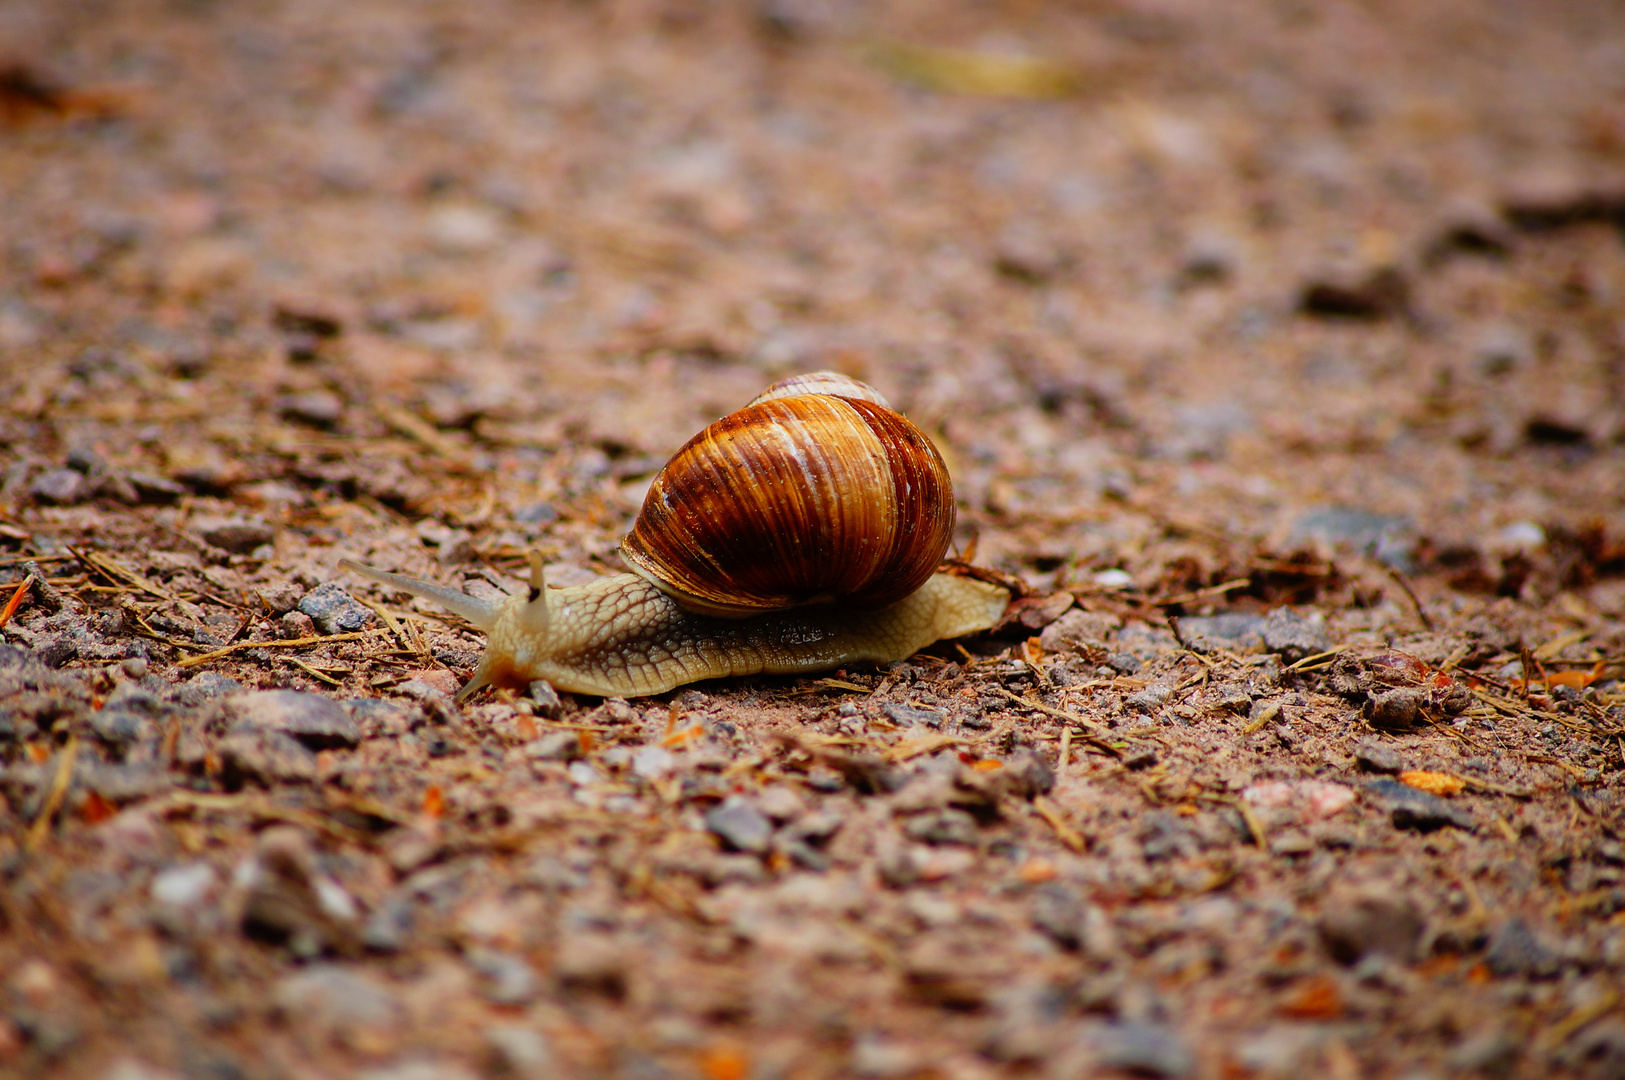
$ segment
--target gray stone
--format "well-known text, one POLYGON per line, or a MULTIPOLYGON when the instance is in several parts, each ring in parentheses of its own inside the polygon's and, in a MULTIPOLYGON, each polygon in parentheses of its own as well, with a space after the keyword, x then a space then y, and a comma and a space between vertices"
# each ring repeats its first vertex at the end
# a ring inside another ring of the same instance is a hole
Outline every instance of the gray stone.
POLYGON ((121 1058, 113 1063, 101 1076, 101 1080, 180 1080, 180 1075, 170 1070, 150 1065, 131 1058, 121 1058))
POLYGON ((1083 1039, 1098 1065, 1152 1076, 1178 1079, 1192 1074, 1196 1067, 1195 1057, 1176 1032, 1161 1024, 1127 1022, 1088 1025, 1083 1032, 1083 1039))
POLYGON ((975 818, 965 811, 954 809, 945 809, 910 817, 903 825, 904 832, 911 837, 934 845, 951 844, 974 846, 978 843, 979 833, 975 818))
POLYGON ((1398 688, 1388 691, 1371 693, 1362 707, 1362 715, 1373 727, 1387 731, 1407 731, 1416 726, 1426 710, 1429 702, 1428 691, 1411 688, 1398 688))
POLYGON ((1079 648, 1101 643, 1121 625, 1121 620, 1114 615, 1094 613, 1075 608, 1062 614, 1058 619, 1044 627, 1040 635, 1040 647, 1047 653, 1076 652, 1079 648))
POLYGON ((315 963, 281 979, 271 987, 270 998, 275 1007, 292 1017, 342 1029, 352 1027, 389 1027, 401 1019, 401 1007, 389 990, 369 975, 337 963, 315 963))
POLYGON ((168 502, 179 498, 187 493, 187 489, 181 484, 167 478, 140 472, 125 472, 124 477, 133 487, 141 500, 147 502, 168 502))
POLYGON ((561 985, 569 990, 598 992, 612 998, 620 998, 625 995, 631 960, 627 950, 612 938, 602 933, 593 932, 571 934, 562 938, 554 958, 553 973, 561 985))
POLYGON ((1417 540, 1415 526, 1408 518, 1381 515, 1357 508, 1333 506, 1307 511, 1296 520, 1288 536, 1287 544, 1301 544, 1312 541, 1320 541, 1330 545, 1346 547, 1375 557, 1385 564, 1406 572, 1413 570, 1415 545, 1417 540))
POLYGON ((1115 652, 1108 655, 1106 659, 1106 664, 1111 670, 1123 675, 1132 675, 1138 672, 1143 665, 1141 660, 1132 653, 1122 652, 1115 652))
POLYGON ((409 942, 415 921, 413 908, 409 897, 394 895, 385 900, 367 918, 361 927, 361 942, 367 949, 380 953, 396 953, 404 949, 409 942))
POLYGON ((934 728, 941 728, 945 715, 938 711, 917 708, 895 704, 886 704, 882 706, 882 714, 899 727, 910 727, 918 724, 934 728))
POLYGON ((1522 918, 1515 916, 1500 924, 1492 933, 1485 955, 1485 963, 1496 975, 1532 978, 1549 978, 1557 975, 1561 965, 1561 953, 1522 918))
POLYGON ((173 786, 166 769, 159 762, 145 761, 137 763, 118 764, 100 763, 83 763, 76 767, 76 779, 87 789, 115 804, 122 804, 168 793, 173 786))
POLYGON ((1065 948, 1076 949, 1082 942, 1088 902, 1077 887, 1066 882, 1052 881, 1039 886, 1034 893, 1031 911, 1031 919, 1034 925, 1065 948))
POLYGON ((409 1060, 368 1068, 353 1074, 354 1080, 478 1080, 477 1075, 466 1066, 456 1061, 443 1058, 415 1058, 409 1060))
POLYGON ((485 1029, 483 1033, 493 1064, 499 1072, 515 1077, 519 1080, 548 1080, 557 1074, 553 1053, 545 1036, 536 1029, 518 1024, 493 1024, 485 1029))
POLYGON ((166 868, 155 875, 150 886, 150 895, 156 903, 182 909, 194 907, 203 901, 215 885, 217 876, 213 867, 208 862, 196 861, 166 868))
POLYGON ((376 619, 373 612, 355 600, 339 585, 329 582, 317 587, 300 600, 298 610, 311 618, 318 630, 324 634, 356 632, 370 625, 376 619))
POLYGON ((555 688, 544 680, 536 680, 531 683, 528 692, 536 712, 546 718, 557 719, 563 714, 563 704, 555 688))
POLYGON ((851 1053, 850 1066, 853 1075, 870 1080, 885 1080, 912 1075, 919 1071, 921 1062, 919 1052, 904 1044, 866 1033, 854 1039, 851 1053))
POLYGON ((1393 824, 1397 828, 1428 832, 1448 825, 1472 831, 1477 827, 1471 815, 1464 809, 1453 806, 1440 797, 1410 787, 1396 780, 1385 778, 1367 783, 1365 792, 1390 808, 1393 824))
POLYGON ((231 695, 221 700, 217 707, 232 723, 232 731, 259 730, 277 731, 289 735, 311 750, 355 747, 362 740, 360 724, 334 701, 319 694, 292 690, 272 690, 231 695))
POLYGON ((1229 649, 1243 649, 1263 644, 1265 620, 1263 616, 1247 613, 1226 613, 1209 616, 1192 616, 1179 619, 1180 631, 1185 640, 1195 646, 1205 645, 1229 649))
POLYGON ((267 523, 239 518, 198 518, 193 521, 193 528, 203 540, 212 546, 232 553, 245 554, 264 544, 272 543, 276 531, 267 523))
POLYGON ((85 475, 72 468, 56 468, 42 473, 33 480, 29 487, 30 493, 36 500, 56 505, 71 505, 83 499, 88 491, 85 475))
POLYGON ((284 417, 326 428, 335 425, 342 416, 344 405, 342 399, 335 393, 324 389, 280 397, 276 400, 275 407, 278 413, 284 417))
POLYGON ((1264 620, 1262 631, 1264 645, 1267 651, 1280 655, 1284 663, 1290 664, 1309 656, 1330 650, 1331 643, 1323 623, 1319 620, 1307 618, 1285 607, 1272 610, 1264 620))
POLYGON ((194 707, 210 700, 236 693, 242 690, 242 684, 235 679, 212 672, 204 672, 197 675, 181 686, 178 692, 178 697, 182 704, 194 707))
POLYGON ((535 971, 525 959, 513 953, 490 949, 472 948, 465 953, 465 960, 482 978, 481 993, 488 1001, 498 1005, 522 1005, 534 1000, 540 990, 540 981, 535 971))
MULTIPOLYGON (((806 809, 806 803, 792 786, 785 784, 774 784, 761 789, 756 798, 758 808, 768 817, 779 822, 789 821, 803 814, 806 809)), ((798 835, 809 835, 798 828, 798 835)), ((834 828, 840 827, 838 819, 834 828)))
POLYGON ((1497 1075, 1505 1075, 1515 1065, 1521 1051, 1520 1040, 1511 1033, 1498 1027, 1488 1027, 1471 1034, 1449 1052, 1445 1061, 1452 1069, 1464 1072, 1497 1075))
POLYGON ((582 750, 580 737, 573 731, 555 731, 544 735, 526 744, 524 748, 525 755, 533 760, 544 761, 569 762, 581 759, 584 755, 582 750))
POLYGON ((269 611, 276 616, 281 616, 295 609, 301 599, 302 589, 292 581, 280 580, 259 587, 256 591, 259 598, 269 611))
POLYGON ((299 782, 317 780, 318 773, 315 755, 290 736, 279 731, 267 730, 257 731, 249 730, 230 734, 219 742, 215 749, 220 761, 222 779, 228 788, 237 788, 250 781, 267 786, 279 781, 299 782))
POLYGON ((1355 748, 1354 753, 1355 761, 1361 768, 1371 772, 1384 773, 1399 773, 1403 768, 1403 763, 1398 751, 1388 744, 1373 738, 1365 738, 1355 748))
POLYGON ((1151 712, 1167 702, 1172 692, 1170 688, 1164 685, 1153 685, 1131 695, 1125 699, 1125 705, 1142 712, 1151 712))
POLYGON ((737 795, 729 797, 705 814, 706 827, 736 850, 758 854, 767 851, 774 829, 768 818, 749 800, 737 795))
POLYGON ((128 709, 105 707, 91 715, 90 724, 92 732, 98 740, 121 752, 139 743, 156 739, 157 727, 149 717, 128 709))
POLYGON ((1055 781, 1054 771, 1044 759, 1030 747, 1021 747, 1012 753, 1001 768, 989 776, 1000 789, 1018 798, 1030 800, 1038 795, 1045 794, 1053 789, 1055 781))
POLYGON ((283 614, 278 621, 278 635, 285 640, 295 640, 313 636, 318 632, 315 623, 309 616, 298 610, 291 610, 283 614))
POLYGON ((1340 963, 1351 965, 1369 956, 1380 954, 1407 963, 1412 959, 1424 925, 1422 914, 1413 899, 1400 893, 1398 884, 1345 890, 1334 894, 1327 901, 1318 925, 1320 934, 1329 951, 1340 963))

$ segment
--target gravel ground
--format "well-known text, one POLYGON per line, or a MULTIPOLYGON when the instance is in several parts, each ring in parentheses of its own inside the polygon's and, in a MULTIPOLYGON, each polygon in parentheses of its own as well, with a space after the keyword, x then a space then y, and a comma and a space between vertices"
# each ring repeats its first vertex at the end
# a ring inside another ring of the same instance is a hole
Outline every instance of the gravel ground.
POLYGON ((854 3, 849 0, 383 3, 18 0, 0 7, 0 895, 0 1075, 131 1080, 910 1077, 1424 1078, 1625 1076, 1625 15, 1612 3, 854 3), (493 692, 454 702, 485 645, 468 623, 338 570, 344 556, 490 596, 518 590, 533 548, 564 586, 620 570, 617 548, 658 466, 690 435, 784 375, 832 367, 871 381, 936 440, 956 477, 960 547, 1029 591, 1006 626, 887 665, 707 683, 644 700, 493 692))

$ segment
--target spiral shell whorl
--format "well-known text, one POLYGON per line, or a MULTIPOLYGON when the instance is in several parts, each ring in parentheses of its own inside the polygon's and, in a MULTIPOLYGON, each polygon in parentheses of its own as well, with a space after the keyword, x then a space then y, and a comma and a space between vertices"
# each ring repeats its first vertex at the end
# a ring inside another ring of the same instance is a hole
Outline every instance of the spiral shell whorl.
POLYGON ((629 566, 693 611, 734 616, 824 602, 871 608, 891 604, 919 588, 938 567, 951 541, 956 509, 945 464, 928 438, 863 383, 821 372, 776 384, 749 406, 715 422, 683 446, 653 482, 633 530, 621 547, 629 566))

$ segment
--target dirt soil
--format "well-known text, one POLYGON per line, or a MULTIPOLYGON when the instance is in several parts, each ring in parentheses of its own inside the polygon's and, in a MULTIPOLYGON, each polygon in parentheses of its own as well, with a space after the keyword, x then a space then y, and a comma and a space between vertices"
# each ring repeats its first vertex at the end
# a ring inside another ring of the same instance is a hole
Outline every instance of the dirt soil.
POLYGON ((0 1075, 125 1080, 939 1077, 1625 1077, 1625 9, 1609 2, 947 2, 616 0, 385 3, 15 0, 0 6, 0 1075), (616 547, 659 464, 690 435, 783 375, 831 367, 870 380, 937 440, 957 481, 960 547, 1031 589, 1009 626, 889 665, 701 684, 648 700, 491 692, 454 704, 485 643, 465 622, 339 571, 344 555, 485 595, 518 589, 532 548, 562 585, 621 570, 616 547))

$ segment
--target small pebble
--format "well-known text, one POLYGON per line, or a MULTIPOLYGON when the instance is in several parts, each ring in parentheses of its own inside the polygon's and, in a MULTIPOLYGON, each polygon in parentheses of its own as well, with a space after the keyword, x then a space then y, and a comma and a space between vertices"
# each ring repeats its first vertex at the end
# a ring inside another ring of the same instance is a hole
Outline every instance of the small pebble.
POLYGON ((1194 1056, 1175 1031, 1160 1024, 1126 1022, 1096 1025, 1087 1030, 1085 1040, 1093 1051, 1097 1063, 1108 1068, 1122 1069, 1139 1074, 1176 1080, 1191 1075, 1197 1066, 1194 1056))
POLYGON ((1380 954, 1402 962, 1411 961, 1425 921, 1415 902, 1396 884, 1349 889, 1335 893, 1326 901, 1319 923, 1320 934, 1331 955, 1342 964, 1351 965, 1370 956, 1380 954))
POLYGON ((180 687, 178 696, 183 705, 196 706, 210 700, 238 692, 242 689, 242 684, 236 680, 215 672, 201 672, 180 687))
POLYGON ((528 694, 537 714, 550 719, 558 719, 563 714, 563 704, 555 688, 543 680, 536 680, 530 684, 528 694))
POLYGON ((524 958, 509 952, 472 947, 465 954, 465 961, 483 978, 482 995, 493 1004, 513 1006, 526 1004, 535 998, 541 990, 540 981, 535 971, 524 958))
POLYGON ((300 601, 303 590, 292 581, 280 580, 258 587, 257 594, 263 604, 274 615, 281 616, 295 609, 300 601))
POLYGON ((900 727, 910 727, 917 724, 935 728, 941 728, 945 715, 937 711, 889 703, 882 706, 882 712, 884 716, 900 727))
POLYGON ((1398 752, 1392 746, 1377 739, 1368 738, 1362 740, 1355 748, 1354 754, 1357 764, 1367 771, 1392 774, 1400 772, 1403 768, 1403 762, 1398 752))
POLYGON ((1427 832, 1449 825, 1473 832, 1477 826, 1468 810, 1452 805, 1439 797, 1408 786, 1396 780, 1384 778, 1366 784, 1366 792, 1389 807, 1393 823, 1396 828, 1427 832))
POLYGON ((86 478, 82 473, 72 468, 59 468, 46 471, 35 478, 29 486, 30 493, 39 501, 56 505, 71 505, 80 501, 87 492, 86 478))
POLYGON ((203 540, 212 546, 232 553, 247 554, 262 545, 272 543, 275 535, 274 529, 266 523, 245 519, 196 518, 193 522, 193 528, 203 540))
POLYGON ((325 389, 277 398, 275 405, 276 411, 285 418, 304 422, 317 427, 332 428, 343 415, 344 402, 337 394, 325 389))
POLYGON ((554 731, 531 741, 524 746, 524 754, 533 760, 540 761, 569 762, 578 760, 583 757, 580 739, 574 731, 554 731))
POLYGON ((361 729, 357 721, 334 701, 320 694, 291 690, 271 690, 232 695, 221 700, 216 707, 232 721, 232 731, 270 730, 288 734, 310 749, 354 748, 361 740, 361 729))
POLYGON ((269 988, 269 1000, 285 1013, 297 1018, 342 1030, 358 1027, 383 1027, 392 1025, 401 1019, 401 1007, 388 988, 369 975, 338 963, 316 963, 283 977, 269 988))
POLYGON ((1264 645, 1267 651, 1280 655, 1283 662, 1288 664, 1331 649, 1331 641, 1321 620, 1304 617, 1288 607, 1273 609, 1265 618, 1262 630, 1264 645))
POLYGON ((533 1028, 516 1023, 512 1024, 493 1024, 482 1032, 495 1062, 501 1070, 521 1080, 546 1080, 556 1074, 555 1060, 547 1039, 541 1032, 533 1028))
POLYGON ((1486 965, 1497 975, 1533 978, 1551 978, 1559 973, 1561 962, 1560 952, 1522 918, 1515 916, 1502 923, 1493 931, 1484 957, 1486 965))
POLYGON ((773 830, 772 824, 752 802, 740 796, 731 796, 705 814, 706 827, 736 850, 759 854, 767 851, 773 830))
POLYGON ((179 908, 190 908, 201 902, 215 884, 216 874, 210 863, 198 861, 168 868, 155 875, 150 886, 151 896, 155 902, 179 908))
POLYGON ((307 594, 299 601, 298 610, 309 617, 320 632, 326 634, 357 632, 375 621, 374 613, 354 599, 339 585, 329 582, 321 585, 307 594))

